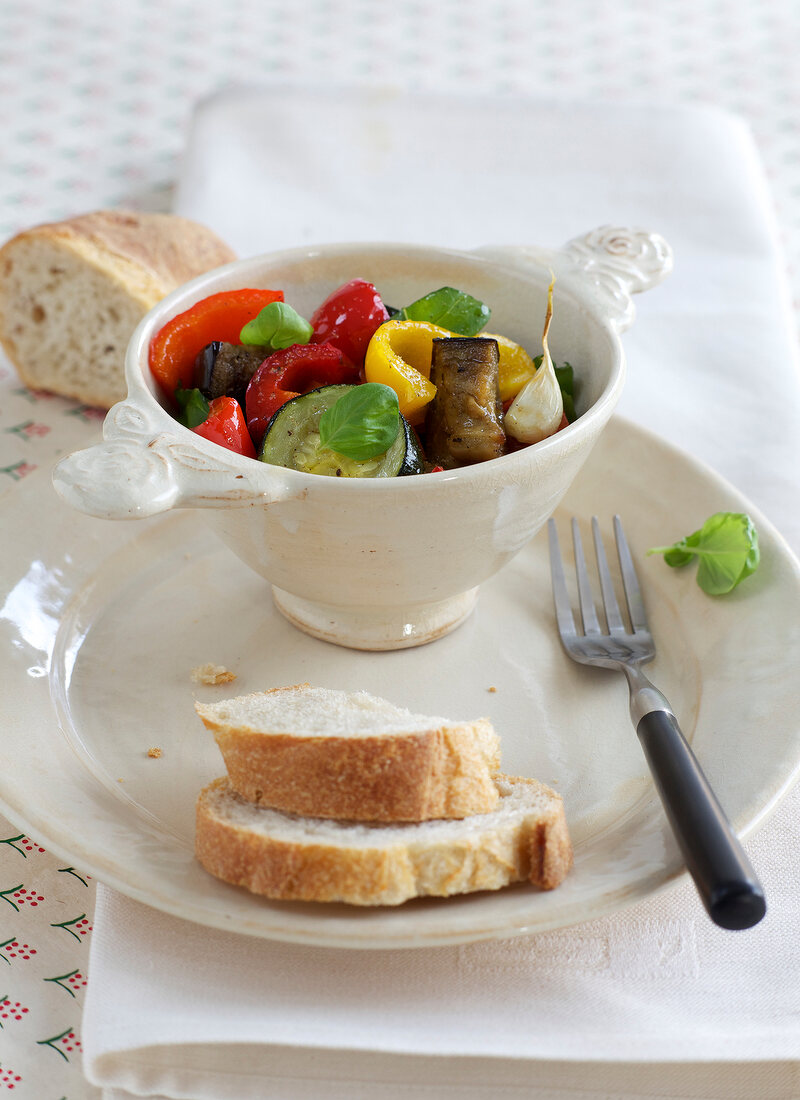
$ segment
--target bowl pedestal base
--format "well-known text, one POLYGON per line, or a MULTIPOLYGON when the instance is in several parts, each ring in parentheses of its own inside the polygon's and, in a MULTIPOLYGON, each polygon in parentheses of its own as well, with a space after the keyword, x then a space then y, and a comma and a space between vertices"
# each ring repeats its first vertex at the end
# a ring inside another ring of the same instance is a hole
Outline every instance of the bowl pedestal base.
POLYGON ((451 632, 467 618, 477 602, 478 587, 441 601, 419 605, 362 608, 313 602, 272 586, 274 605, 294 626, 315 637, 344 647, 373 651, 397 650, 426 644, 451 632))

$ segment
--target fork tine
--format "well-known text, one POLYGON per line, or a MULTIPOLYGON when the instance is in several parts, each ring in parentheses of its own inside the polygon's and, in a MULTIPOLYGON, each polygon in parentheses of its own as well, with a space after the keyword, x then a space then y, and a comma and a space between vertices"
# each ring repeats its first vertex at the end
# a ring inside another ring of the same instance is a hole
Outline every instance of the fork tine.
POLYGON ((626 630, 624 625, 617 600, 603 544, 598 520, 596 516, 592 518, 592 527, 598 570, 607 624, 609 632, 620 632, 626 630))
POLYGON ((638 579, 619 515, 614 515, 614 527, 624 591, 632 626, 634 631, 647 631, 647 620, 638 579))
POLYGON ((569 637, 575 637, 577 633, 571 610, 571 604, 568 592, 555 522, 551 517, 548 522, 548 532, 552 586, 558 629, 562 638, 569 637))
POLYGON ((584 556, 581 536, 577 521, 573 516, 572 523, 572 529, 579 600, 585 634, 597 634, 601 632, 595 609, 594 602, 584 556))

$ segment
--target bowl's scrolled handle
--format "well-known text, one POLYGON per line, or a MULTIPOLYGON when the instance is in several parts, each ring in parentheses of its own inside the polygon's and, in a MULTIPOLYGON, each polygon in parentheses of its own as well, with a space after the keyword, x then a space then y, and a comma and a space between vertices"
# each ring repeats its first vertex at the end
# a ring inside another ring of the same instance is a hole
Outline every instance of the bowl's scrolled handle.
POLYGON ((673 270, 673 253, 671 247, 660 234, 639 228, 602 226, 570 241, 559 250, 550 251, 522 246, 502 247, 478 250, 483 254, 524 266, 550 266, 557 276, 579 275, 582 281, 590 284, 593 295, 614 327, 621 332, 630 327, 636 315, 632 295, 653 288, 673 270))
POLYGON ((112 519, 145 518, 175 507, 219 507, 233 504, 282 499, 290 495, 279 477, 275 477, 275 494, 254 489, 239 467, 228 461, 223 447, 212 457, 178 433, 160 432, 148 423, 142 411, 132 403, 122 402, 110 409, 103 426, 104 442, 73 453, 60 461, 53 471, 53 485, 63 500, 76 509, 97 517, 112 519))

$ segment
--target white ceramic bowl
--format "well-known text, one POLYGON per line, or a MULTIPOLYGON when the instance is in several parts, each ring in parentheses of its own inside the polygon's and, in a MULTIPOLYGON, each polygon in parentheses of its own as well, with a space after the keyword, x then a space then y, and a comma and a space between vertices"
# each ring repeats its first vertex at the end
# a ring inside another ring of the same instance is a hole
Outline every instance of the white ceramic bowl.
POLYGON ((54 484, 61 497, 78 509, 103 518, 138 518, 179 507, 197 507, 231 550, 271 584, 276 605, 296 626, 331 642, 363 649, 395 649, 431 641, 457 626, 472 610, 480 583, 493 575, 532 538, 556 507, 590 453, 618 401, 625 376, 620 334, 633 320, 631 294, 652 287, 671 270, 671 251, 662 238, 646 231, 603 227, 554 251, 526 247, 482 249, 472 252, 387 244, 341 245, 289 251, 237 261, 201 276, 172 293, 149 312, 132 337, 126 360, 127 398, 109 411, 104 427, 104 442, 67 457, 54 470, 54 484), (228 452, 178 424, 163 405, 147 364, 150 339, 166 321, 210 293, 247 286, 283 289, 286 301, 307 317, 336 286, 358 276, 374 282, 387 302, 401 305, 445 284, 470 292, 492 307, 490 329, 518 341, 534 355, 539 352, 551 271, 556 277, 550 347, 555 361, 572 363, 578 384, 577 421, 551 438, 498 459, 451 471, 394 479, 337 479, 275 467, 228 452))

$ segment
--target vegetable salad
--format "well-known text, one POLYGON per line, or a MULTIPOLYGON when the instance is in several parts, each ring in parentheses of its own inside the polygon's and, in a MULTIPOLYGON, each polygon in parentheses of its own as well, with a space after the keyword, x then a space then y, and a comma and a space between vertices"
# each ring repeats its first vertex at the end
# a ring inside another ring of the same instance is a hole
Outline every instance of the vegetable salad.
POLYGON ((154 336, 148 353, 151 372, 173 403, 174 416, 204 438, 253 459, 329 476, 384 477, 434 472, 485 461, 548 437, 575 419, 572 366, 555 367, 548 348, 554 286, 550 285, 540 354, 535 358, 510 338, 489 332, 490 307, 462 291, 446 286, 400 308, 387 307, 373 283, 357 278, 338 288, 306 319, 285 302, 282 291, 249 288, 210 295, 170 321, 154 336))

